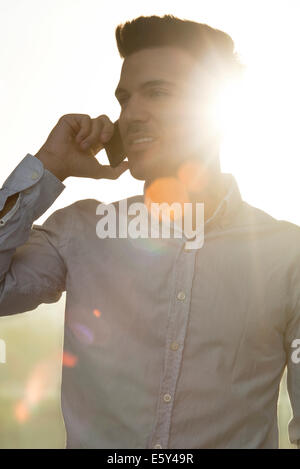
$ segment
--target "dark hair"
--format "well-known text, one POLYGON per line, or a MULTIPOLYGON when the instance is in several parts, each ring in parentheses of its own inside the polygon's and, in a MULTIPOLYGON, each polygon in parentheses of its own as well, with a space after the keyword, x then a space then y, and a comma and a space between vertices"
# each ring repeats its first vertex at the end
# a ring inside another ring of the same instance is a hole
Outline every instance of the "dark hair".
POLYGON ((121 58, 125 58, 137 51, 147 48, 166 46, 174 46, 182 48, 202 63, 215 79, 222 81, 227 78, 240 78, 244 69, 244 65, 240 62, 237 54, 234 50, 234 43, 231 37, 223 31, 213 28, 205 24, 180 19, 172 15, 166 15, 162 17, 156 16, 142 16, 117 26, 115 33, 118 50, 121 58))

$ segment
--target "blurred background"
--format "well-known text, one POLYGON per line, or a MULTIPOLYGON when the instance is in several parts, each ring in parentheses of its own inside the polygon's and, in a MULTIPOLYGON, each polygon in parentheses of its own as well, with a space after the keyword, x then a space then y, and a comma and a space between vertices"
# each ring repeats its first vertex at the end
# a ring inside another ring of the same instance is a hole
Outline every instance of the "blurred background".
MULTIPOLYGON (((275 217, 300 225, 300 213, 298 205, 300 198, 299 171, 300 167, 299 116, 300 96, 299 31, 300 5, 298 0, 204 0, 180 2, 176 0, 129 1, 73 0, 0 0, 0 126, 1 132, 0 187, 15 167, 27 153, 36 154, 61 115, 68 113, 86 113, 93 117, 106 113, 113 121, 119 117, 119 106, 114 96, 114 90, 118 82, 122 63, 117 51, 114 34, 117 25, 140 15, 169 14, 207 24, 227 32, 233 39, 241 60, 247 67, 243 83, 235 93, 228 92, 219 116, 223 124, 224 136, 221 152, 222 171, 232 173, 237 180, 243 199, 275 217)), ((0 319, 0 338, 6 343, 6 363, 0 363, 0 448, 63 448, 65 444, 65 433, 60 407, 60 387, 65 295, 57 304, 41 305, 34 311, 0 319)), ((143 183, 133 179, 127 171, 116 181, 67 178, 65 191, 35 224, 42 223, 54 211, 81 199, 94 198, 105 203, 143 193, 143 183)), ((284 376, 281 385, 278 407, 280 448, 292 448, 288 440, 287 427, 291 412, 284 376)), ((99 152, 99 161, 107 164, 106 156, 99 152)))

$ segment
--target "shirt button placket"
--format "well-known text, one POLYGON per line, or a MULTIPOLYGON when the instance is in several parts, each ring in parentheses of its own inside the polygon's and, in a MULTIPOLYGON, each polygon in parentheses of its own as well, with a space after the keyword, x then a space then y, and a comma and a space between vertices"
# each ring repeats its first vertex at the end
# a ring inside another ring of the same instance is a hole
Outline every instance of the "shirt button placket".
POLYGON ((176 342, 172 342, 170 346, 170 349, 174 351, 177 351, 179 347, 179 344, 176 342))
POLYGON ((170 394, 169 393, 165 393, 167 394, 164 394, 163 398, 164 402, 168 403, 170 402, 172 398, 170 394))
POLYGON ((182 350, 188 322, 190 303, 190 292, 193 279, 195 262, 195 249, 192 256, 186 256, 182 253, 177 259, 175 267, 176 271, 174 281, 174 285, 171 315, 166 335, 166 339, 168 344, 168 350, 166 353, 165 371, 162 378, 161 386, 162 392, 159 399, 156 422, 151 437, 151 444, 150 449, 159 444, 164 448, 168 448, 171 428, 171 418, 175 401, 176 388, 178 376, 182 359, 182 350))
POLYGON ((186 297, 185 292, 181 291, 177 294, 177 299, 181 301, 184 301, 186 297))

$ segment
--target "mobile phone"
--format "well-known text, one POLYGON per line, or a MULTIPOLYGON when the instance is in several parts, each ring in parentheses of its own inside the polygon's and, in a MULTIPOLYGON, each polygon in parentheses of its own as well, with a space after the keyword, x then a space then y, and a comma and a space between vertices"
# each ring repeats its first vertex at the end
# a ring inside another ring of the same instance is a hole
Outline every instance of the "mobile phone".
POLYGON ((124 148, 120 133, 118 123, 118 119, 114 124, 114 132, 112 137, 109 142, 107 142, 104 146, 108 159, 110 164, 113 168, 119 165, 125 158, 126 157, 124 148))

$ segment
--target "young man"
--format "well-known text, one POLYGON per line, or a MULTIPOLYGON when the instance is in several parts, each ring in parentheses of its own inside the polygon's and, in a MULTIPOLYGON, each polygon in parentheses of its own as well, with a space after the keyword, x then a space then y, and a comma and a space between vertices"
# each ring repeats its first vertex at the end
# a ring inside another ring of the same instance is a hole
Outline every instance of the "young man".
MULTIPOLYGON (((34 309, 41 303, 56 302, 66 290, 64 353, 67 358, 62 375, 62 409, 66 427, 68 448, 278 448, 277 411, 278 388, 285 366, 288 370, 288 387, 294 415, 289 427, 291 442, 300 441, 300 369, 294 347, 300 337, 300 228, 290 223, 278 220, 242 201, 237 184, 232 175, 221 173, 219 163, 220 133, 210 114, 213 101, 224 81, 239 71, 231 37, 206 25, 166 17, 141 17, 118 27, 116 33, 118 49, 124 60, 116 93, 121 106, 119 126, 131 175, 145 182, 144 196, 131 197, 126 203, 144 202, 148 192, 163 201, 190 201, 194 209, 197 203, 205 203, 204 244, 198 249, 186 249, 187 237, 142 239, 126 237, 100 239, 96 232, 98 201, 82 200, 54 213, 42 226, 31 225, 56 199, 65 187, 62 182, 69 176, 100 178, 117 178, 128 166, 124 162, 116 169, 101 166, 94 156, 112 136, 113 124, 105 114, 93 120, 88 116, 75 114, 62 117, 36 156, 27 155, 6 181, 1 191, 0 237, 1 279, 0 314, 4 316, 34 309)), ((113 207, 118 215, 119 206, 116 202, 113 207)))

